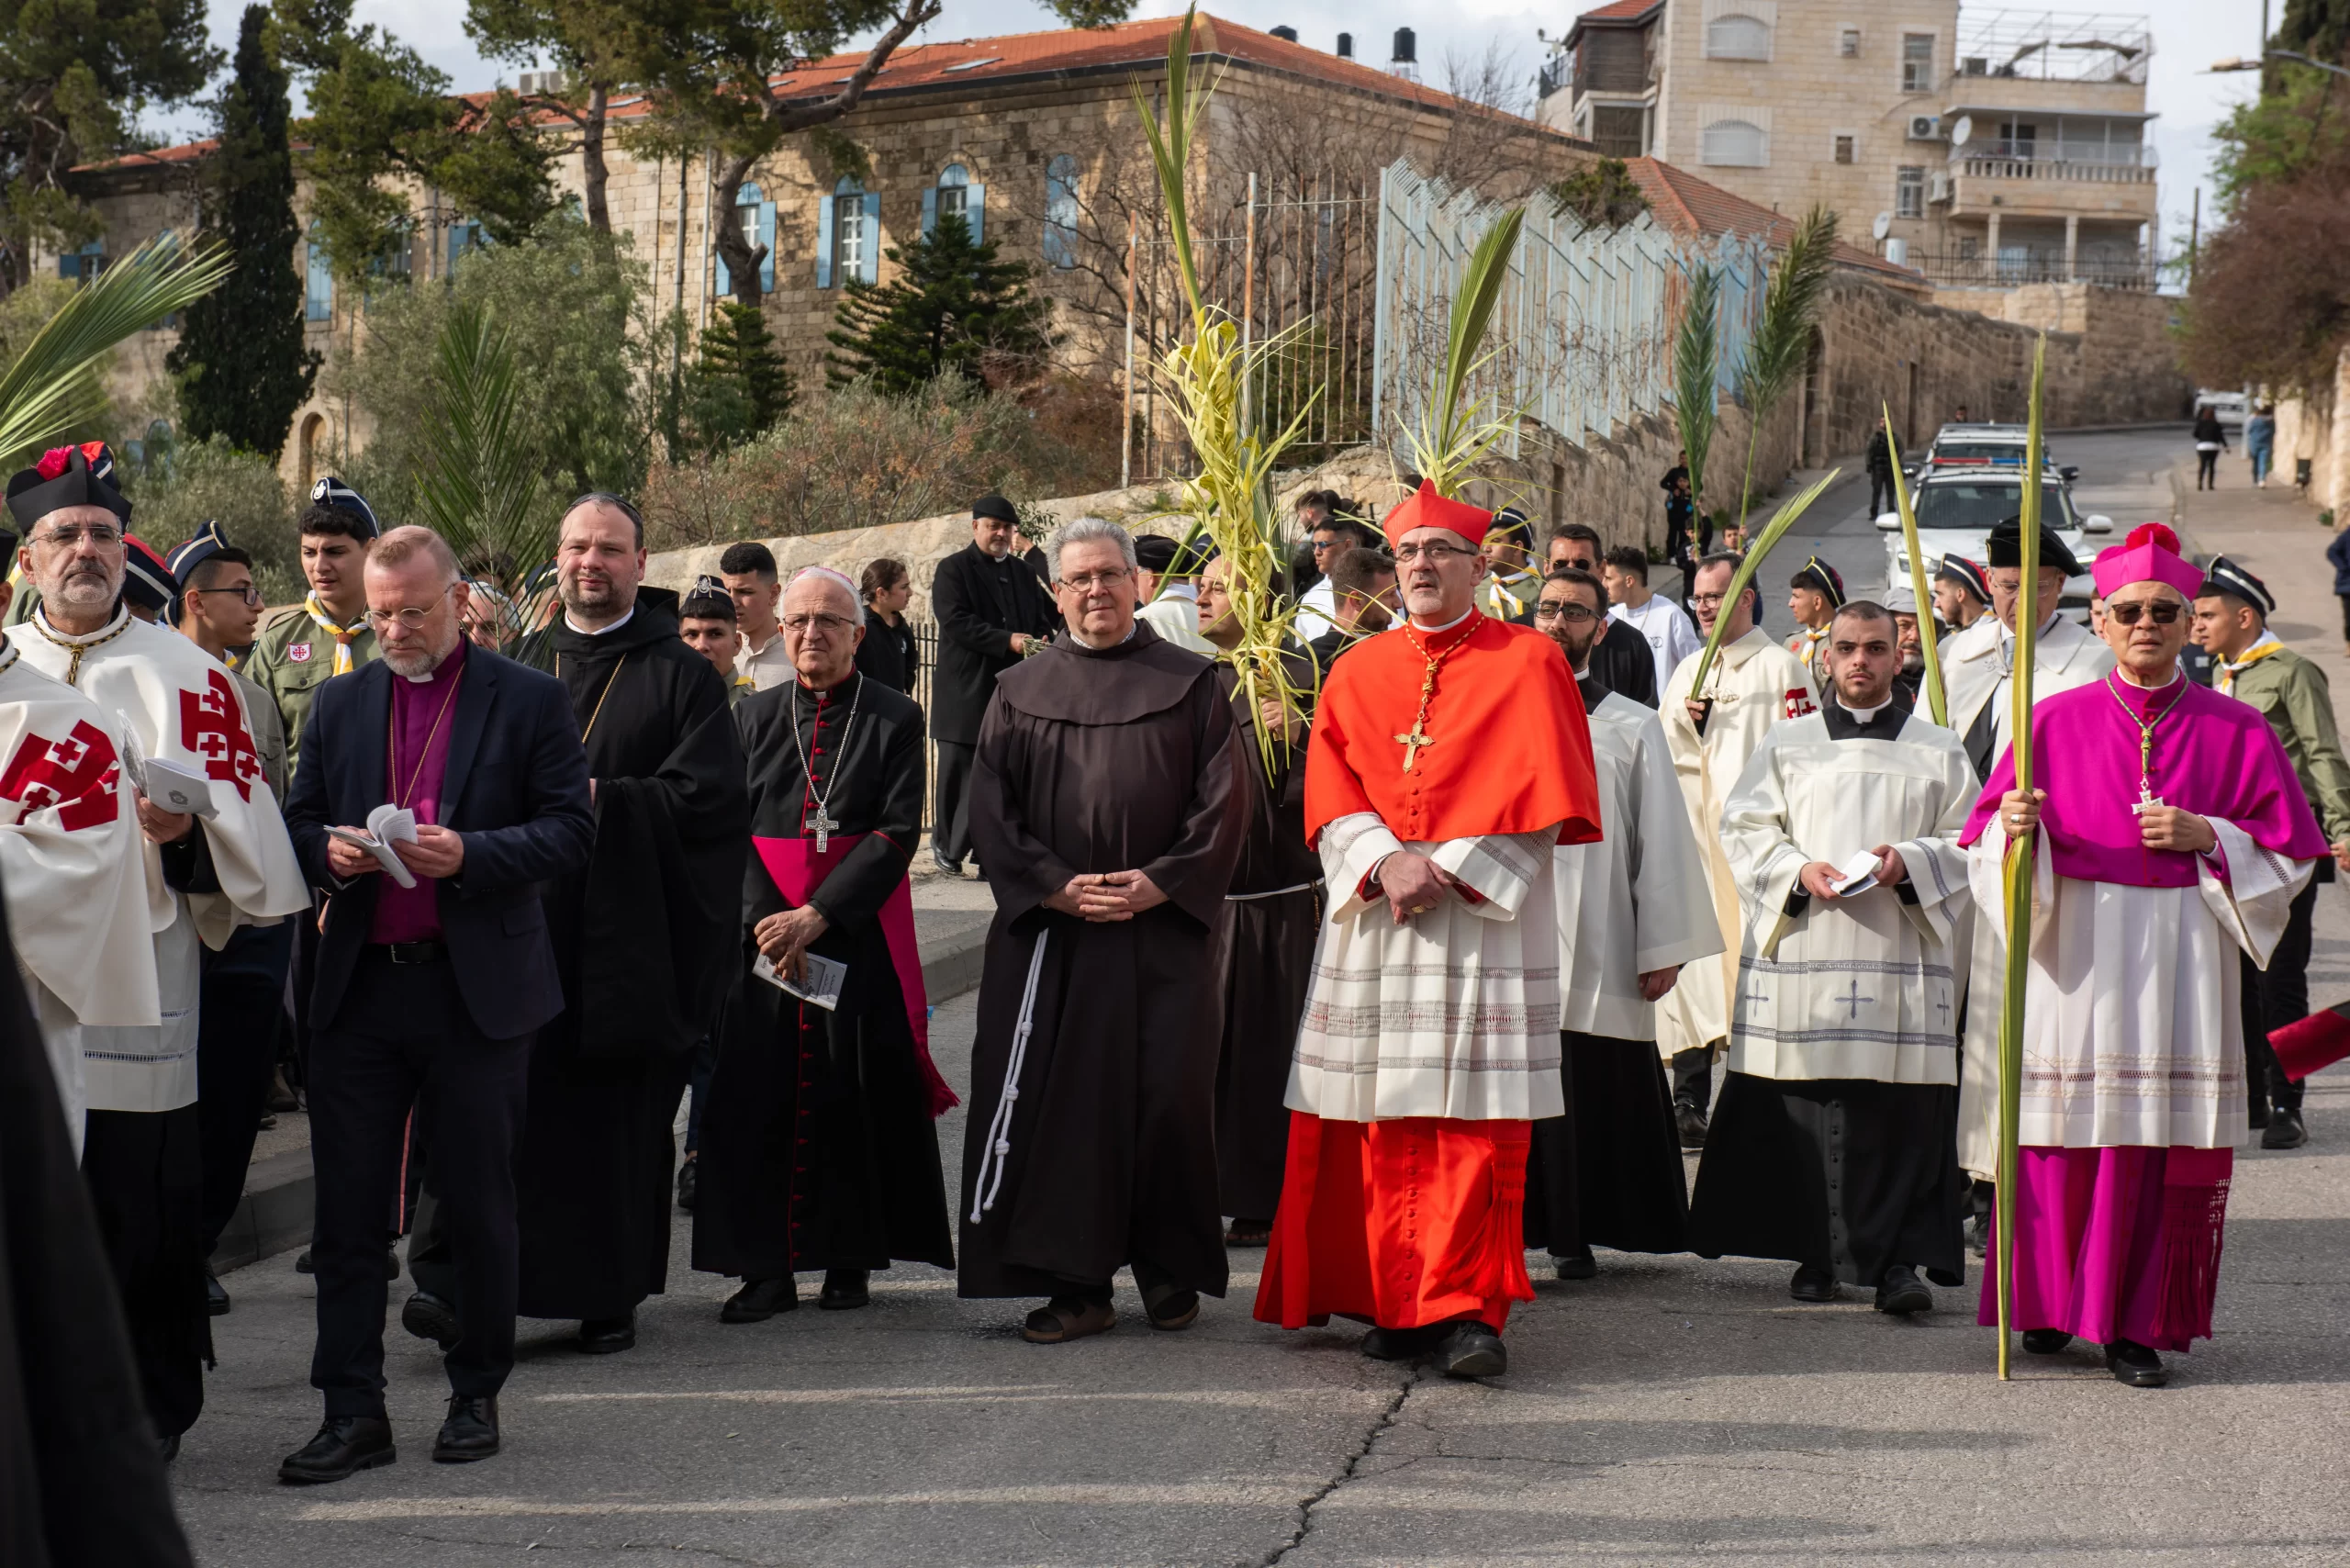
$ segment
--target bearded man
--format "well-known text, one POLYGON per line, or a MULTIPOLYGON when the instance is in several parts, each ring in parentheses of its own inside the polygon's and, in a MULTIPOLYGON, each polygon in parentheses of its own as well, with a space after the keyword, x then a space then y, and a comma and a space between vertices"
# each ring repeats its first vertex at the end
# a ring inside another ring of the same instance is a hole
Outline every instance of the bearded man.
POLYGON ((1520 1233, 1530 1123, 1563 1114, 1552 848, 1599 837, 1599 806, 1585 714, 1565 660, 1546 636, 1481 613, 1477 606, 1490 514, 1423 487, 1384 520, 1409 620, 1399 630, 1365 641, 1332 666, 1309 742, 1304 825, 1332 893, 1292 1072, 1287 1171, 1255 1314, 1292 1329, 1341 1315, 1371 1324, 1364 1353, 1401 1361, 1433 1351, 1448 1375, 1479 1378, 1506 1371, 1503 1333, 1512 1302, 1533 1299, 1520 1233))
POLYGON ((116 486, 111 453, 96 442, 50 453, 10 481, 7 505, 31 543, 28 570, 43 602, 12 642, 28 664, 79 690, 113 718, 147 788, 132 798, 143 835, 161 1024, 82 1029, 88 1114, 84 1169, 116 1270, 151 1411, 169 1451, 202 1409, 201 1364, 207 1355, 201 1229, 202 1171, 197 1093, 200 951, 221 949, 238 926, 271 924, 309 902, 232 677, 187 638, 136 616, 123 601, 129 503, 116 486), (190 801, 190 812, 166 811, 148 797, 166 790, 190 801))

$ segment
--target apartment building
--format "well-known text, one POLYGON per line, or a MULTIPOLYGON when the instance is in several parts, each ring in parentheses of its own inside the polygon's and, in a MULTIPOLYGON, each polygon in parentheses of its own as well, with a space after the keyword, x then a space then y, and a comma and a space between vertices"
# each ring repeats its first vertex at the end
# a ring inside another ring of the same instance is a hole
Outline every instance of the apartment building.
POLYGON ((1782 214, 1823 203, 1840 215, 1845 238, 1919 270, 1940 286, 2003 288, 2031 282, 2079 280, 2151 287, 2157 193, 2144 95, 2152 33, 2143 17, 1961 7, 1953 0, 1616 0, 1580 15, 1553 46, 1542 75, 1539 118, 1617 157, 1656 156, 1782 214))

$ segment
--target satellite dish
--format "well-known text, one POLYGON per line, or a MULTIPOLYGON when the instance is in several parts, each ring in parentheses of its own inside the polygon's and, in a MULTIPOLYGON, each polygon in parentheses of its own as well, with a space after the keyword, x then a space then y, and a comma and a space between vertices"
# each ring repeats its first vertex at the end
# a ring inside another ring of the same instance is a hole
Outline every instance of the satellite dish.
POLYGON ((1951 128, 1951 140, 1954 147, 1964 144, 1971 140, 1973 127, 1971 116, 1962 115, 1951 128))
POLYGON ((1882 211, 1875 216, 1872 230, 1873 237, 1880 241, 1886 239, 1889 233, 1893 221, 1893 214, 1882 211))

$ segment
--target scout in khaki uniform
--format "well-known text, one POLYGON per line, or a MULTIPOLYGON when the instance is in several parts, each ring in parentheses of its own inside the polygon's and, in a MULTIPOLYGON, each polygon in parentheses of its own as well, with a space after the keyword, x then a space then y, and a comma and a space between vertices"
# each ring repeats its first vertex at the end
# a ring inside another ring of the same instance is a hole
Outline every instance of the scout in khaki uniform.
POLYGON ((282 613, 263 626, 242 669, 276 703, 285 731, 289 772, 298 765, 300 736, 319 684, 378 657, 377 642, 366 623, 362 566, 380 527, 365 499, 337 478, 327 476, 313 486, 311 502, 298 520, 301 564, 311 590, 300 610, 282 613))

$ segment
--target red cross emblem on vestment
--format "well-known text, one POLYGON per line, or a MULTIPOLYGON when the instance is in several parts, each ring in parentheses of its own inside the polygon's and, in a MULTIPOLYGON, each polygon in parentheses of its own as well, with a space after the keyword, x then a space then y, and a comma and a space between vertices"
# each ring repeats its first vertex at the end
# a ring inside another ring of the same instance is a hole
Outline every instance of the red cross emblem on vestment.
POLYGON ((113 823, 119 814, 119 760, 110 739, 95 726, 82 720, 62 742, 28 731, 0 778, 0 797, 20 802, 27 814, 53 806, 59 808, 62 825, 70 831, 113 823))
POLYGON ((206 692, 180 691, 183 746, 204 759, 207 778, 230 782, 238 790, 241 800, 251 801, 251 784, 263 775, 262 765, 243 722, 233 689, 224 671, 210 671, 206 692))
POLYGON ((1816 706, 1802 688, 1787 689, 1784 695, 1784 715, 1790 719, 1806 715, 1816 711, 1816 706))

